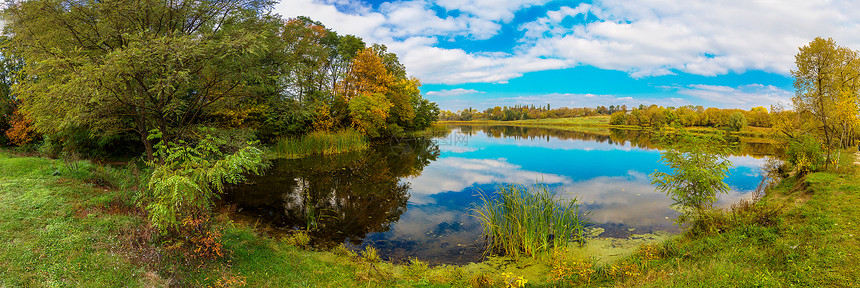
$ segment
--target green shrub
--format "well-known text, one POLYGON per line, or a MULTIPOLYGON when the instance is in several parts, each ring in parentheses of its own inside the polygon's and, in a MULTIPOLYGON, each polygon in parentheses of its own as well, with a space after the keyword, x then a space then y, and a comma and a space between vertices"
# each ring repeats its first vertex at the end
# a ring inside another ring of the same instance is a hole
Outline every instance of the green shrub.
POLYGON ((381 259, 376 248, 373 247, 368 245, 369 246, 366 246, 365 250, 361 252, 361 255, 364 260, 369 263, 376 263, 380 261, 381 259))
POLYGON ((408 277, 415 279, 415 278, 419 278, 423 276, 428 272, 429 268, 428 263, 420 260, 416 258, 409 258, 409 265, 404 266, 404 274, 408 277))
POLYGON ((311 241, 310 235, 306 231, 298 230, 292 233, 291 235, 286 238, 286 242, 291 245, 302 248, 307 248, 311 241))
POLYGON ((345 244, 341 243, 340 245, 334 247, 334 248, 330 251, 336 255, 341 256, 352 258, 356 258, 358 256, 357 253, 347 248, 345 244))
POLYGON ((683 129, 675 129, 682 131, 676 135, 665 136, 660 141, 669 143, 670 148, 663 152, 660 160, 674 170, 670 173, 656 171, 650 175, 652 185, 657 185, 657 189, 664 192, 672 198, 674 202, 671 206, 683 213, 677 219, 678 224, 690 221, 697 221, 696 217, 710 217, 706 210, 711 209, 716 201, 716 194, 721 193, 726 193, 730 190, 724 180, 733 164, 727 159, 728 149, 723 138, 719 136, 695 136, 683 129))
POLYGON ((627 123, 626 119, 628 114, 624 111, 619 111, 611 114, 610 119, 610 124, 613 125, 626 125, 627 123))
MULTIPOLYGON (((211 212, 212 201, 222 192, 224 183, 237 184, 245 180, 244 174, 249 173, 260 174, 267 164, 264 160, 262 151, 250 145, 232 154, 226 155, 218 149, 218 142, 208 135, 194 147, 183 142, 177 143, 158 143, 156 155, 161 163, 152 162, 153 171, 148 182, 144 203, 152 224, 163 232, 175 231, 185 219, 206 218, 211 212)), ((156 130, 151 133, 153 138, 158 138, 159 134, 156 130)))
POLYGON ((305 134, 311 127, 315 114, 309 107, 293 100, 286 100, 268 104, 270 105, 265 114, 265 118, 262 124, 257 130, 257 138, 266 143, 274 143, 278 138, 305 134))
POLYGON ((805 174, 805 173, 817 171, 823 168, 825 163, 824 151, 821 142, 813 136, 807 134, 790 140, 786 150, 787 162, 793 166, 798 173, 805 174))
POLYGON ((483 229, 482 236, 487 240, 487 252, 491 251, 511 255, 515 257, 524 256, 535 258, 552 250, 549 249, 566 247, 571 240, 580 240, 583 235, 584 215, 580 212, 577 197, 567 201, 559 199, 557 190, 542 184, 537 184, 529 187, 518 185, 499 186, 496 198, 481 194, 482 201, 473 209, 474 215, 482 223, 483 229))

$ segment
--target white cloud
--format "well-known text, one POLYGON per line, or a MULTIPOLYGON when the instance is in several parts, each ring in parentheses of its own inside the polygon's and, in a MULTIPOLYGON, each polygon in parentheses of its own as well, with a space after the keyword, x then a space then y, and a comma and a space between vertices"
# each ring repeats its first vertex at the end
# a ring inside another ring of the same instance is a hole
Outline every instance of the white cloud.
POLYGON ((753 70, 761 70, 789 75, 797 48, 818 36, 833 36, 839 44, 860 49, 860 3, 847 0, 821 1, 792 0, 782 1, 749 1, 741 0, 668 2, 664 0, 598 0, 591 4, 580 4, 575 7, 560 7, 531 22, 516 24, 523 33, 518 46, 511 51, 495 51, 471 52, 437 47, 438 42, 454 39, 488 39, 499 34, 503 25, 510 25, 516 12, 528 7, 544 5, 548 0, 409 0, 384 3, 375 9, 366 4, 341 0, 286 0, 276 5, 275 11, 287 17, 305 15, 322 22, 339 33, 357 35, 368 41, 386 44, 400 56, 410 73, 429 84, 501 83, 529 72, 566 68, 583 65, 628 72, 633 78, 673 74, 680 72, 709 76, 753 70), (572 25, 562 24, 567 17, 586 15, 586 21, 572 25))
MULTIPOLYGON (((663 0, 628 1, 618 0, 595 1, 588 9, 598 20, 566 28, 560 27, 561 17, 551 17, 554 13, 569 14, 569 10, 563 8, 535 21, 521 25, 527 36, 542 35, 524 44, 549 55, 600 68, 625 71, 636 77, 671 74, 676 71, 709 76, 723 74, 733 71, 761 70, 785 74, 793 67, 793 57, 798 47, 818 36, 833 36, 842 44, 857 48, 860 43, 860 23, 855 16, 860 10, 856 1, 803 1, 752 2, 740 0, 730 1, 687 1, 667 3, 663 0)), ((585 13, 578 9, 575 13, 585 13)))
POLYGON ((770 85, 754 84, 734 87, 711 85, 691 85, 678 89, 677 93, 691 96, 714 103, 723 104, 735 108, 750 108, 756 106, 765 106, 774 105, 780 103, 790 103, 793 93, 770 85))
POLYGON ((485 92, 472 89, 455 88, 457 89, 444 90, 432 91, 427 92, 426 95, 431 96, 437 96, 442 97, 455 96, 475 94, 480 94, 485 92))
POLYGON ((512 20, 514 16, 514 12, 518 11, 523 8, 535 5, 542 5, 550 0, 437 0, 436 4, 449 10, 456 10, 477 16, 479 18, 507 22, 512 20))

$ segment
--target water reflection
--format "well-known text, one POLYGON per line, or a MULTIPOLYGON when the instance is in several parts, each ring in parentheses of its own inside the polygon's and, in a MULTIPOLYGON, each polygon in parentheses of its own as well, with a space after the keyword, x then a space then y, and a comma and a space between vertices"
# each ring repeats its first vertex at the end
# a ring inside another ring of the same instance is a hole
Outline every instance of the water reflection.
MULTIPOLYGON (((654 190, 647 175, 657 170, 666 171, 666 167, 659 163, 661 148, 651 141, 648 133, 639 131, 570 131, 539 128, 488 126, 455 126, 449 135, 432 139, 416 139, 398 140, 393 144, 375 145, 367 151, 330 156, 315 156, 297 160, 278 160, 266 176, 253 178, 253 184, 233 188, 224 199, 243 208, 241 212, 283 230, 310 227, 317 244, 351 243, 358 250, 369 244, 379 249, 384 259, 396 261, 414 257, 434 263, 461 263, 479 260, 481 256, 480 237, 481 226, 469 213, 479 191, 492 192, 498 185, 510 183, 527 184, 538 181, 559 189, 565 197, 577 197, 592 214, 593 224, 605 229, 604 237, 626 237, 631 234, 675 230, 672 220, 678 213, 669 208, 671 198, 654 190)), ((773 153, 775 149, 767 143, 739 143, 736 154, 729 158, 735 165, 726 181, 732 187, 729 195, 721 195, 719 205, 726 207, 755 189, 761 178, 758 171, 763 161, 756 157, 773 153)))
POLYGON ((389 145, 379 145, 365 151, 329 156, 318 155, 302 159, 286 160, 282 159, 274 161, 272 168, 263 177, 251 177, 248 185, 233 187, 224 197, 225 201, 238 205, 246 213, 262 218, 266 223, 282 229, 310 228, 312 238, 326 240, 314 242, 320 245, 330 245, 347 241, 359 245, 367 234, 388 231, 407 209, 410 186, 409 182, 402 182, 399 178, 417 175, 440 154, 438 147, 429 140, 414 139, 408 142, 389 145))

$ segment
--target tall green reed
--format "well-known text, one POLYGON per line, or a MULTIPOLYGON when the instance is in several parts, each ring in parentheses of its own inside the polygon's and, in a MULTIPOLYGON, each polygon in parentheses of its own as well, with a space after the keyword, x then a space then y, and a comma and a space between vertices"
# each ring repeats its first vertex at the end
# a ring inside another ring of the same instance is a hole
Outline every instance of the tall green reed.
POLYGON ((367 149, 369 147, 369 143, 364 135, 354 130, 340 130, 342 131, 330 132, 325 131, 317 132, 312 132, 300 137, 285 137, 279 138, 274 147, 275 152, 279 155, 288 158, 298 158, 310 155, 317 154, 327 155, 367 149))
POLYGON ((559 198, 557 189, 552 189, 544 184, 536 184, 528 187, 521 185, 501 185, 494 196, 481 193, 481 202, 476 204, 472 211, 482 224, 483 229, 482 236, 487 242, 485 253, 493 252, 512 256, 516 258, 523 256, 534 258, 558 248, 566 247, 570 241, 582 241, 584 224, 589 213, 581 213, 578 199, 563 200, 559 198))

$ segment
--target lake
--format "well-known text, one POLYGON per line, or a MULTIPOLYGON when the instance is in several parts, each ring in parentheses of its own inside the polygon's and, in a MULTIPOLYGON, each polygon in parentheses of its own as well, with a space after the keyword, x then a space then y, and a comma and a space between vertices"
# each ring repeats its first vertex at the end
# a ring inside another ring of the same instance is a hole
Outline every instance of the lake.
MULTIPOLYGON (((645 132, 621 130, 570 131, 555 129, 502 126, 461 126, 450 126, 451 132, 434 138, 399 139, 358 152, 275 161, 264 176, 249 178, 249 184, 232 187, 223 197, 225 203, 235 205, 237 218, 254 223, 261 230, 276 236, 293 229, 308 228, 315 244, 323 249, 343 242, 356 249, 371 245, 378 249, 383 260, 400 261, 413 257, 435 264, 459 264, 481 260, 481 226, 470 210, 479 199, 479 193, 493 193, 498 185, 542 183, 560 191, 562 197, 577 197, 582 203, 582 209, 591 211, 590 227, 604 230, 598 237, 624 238, 647 233, 676 233, 678 229, 673 220, 677 213, 670 208, 671 199, 651 186, 648 175, 656 170, 668 172, 668 168, 659 162, 661 151, 645 132)), ((753 192, 762 180, 760 169, 766 155, 772 154, 774 147, 766 143, 738 142, 737 154, 729 158, 735 165, 726 181, 732 187, 729 194, 719 196, 718 206, 726 207, 753 192)))

